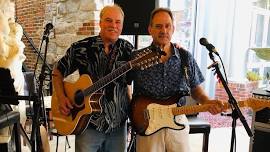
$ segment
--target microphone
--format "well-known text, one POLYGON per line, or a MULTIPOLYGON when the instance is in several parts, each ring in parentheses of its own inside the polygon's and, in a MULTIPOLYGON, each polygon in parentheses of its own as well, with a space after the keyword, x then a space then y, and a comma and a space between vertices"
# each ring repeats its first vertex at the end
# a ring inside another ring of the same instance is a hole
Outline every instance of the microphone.
POLYGON ((45 36, 43 37, 48 37, 50 33, 50 30, 53 29, 53 24, 51 23, 47 23, 45 27, 43 28, 45 29, 43 35, 45 36))
POLYGON ((212 44, 208 42, 206 38, 201 38, 199 41, 201 45, 205 46, 212 54, 213 51, 216 55, 220 55, 219 54, 215 48, 212 44))

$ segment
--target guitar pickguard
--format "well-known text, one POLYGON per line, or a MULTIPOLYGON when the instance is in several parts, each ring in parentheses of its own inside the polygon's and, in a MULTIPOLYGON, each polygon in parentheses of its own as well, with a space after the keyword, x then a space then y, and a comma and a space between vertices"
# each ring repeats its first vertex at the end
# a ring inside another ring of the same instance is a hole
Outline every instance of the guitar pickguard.
POLYGON ((170 105, 163 105, 152 103, 147 106, 147 116, 149 123, 149 124, 145 132, 145 135, 150 135, 154 133, 163 128, 169 128, 179 130, 181 130, 185 128, 185 125, 177 123, 175 120, 175 116, 173 114, 171 109, 174 107, 176 107, 176 104, 170 105))

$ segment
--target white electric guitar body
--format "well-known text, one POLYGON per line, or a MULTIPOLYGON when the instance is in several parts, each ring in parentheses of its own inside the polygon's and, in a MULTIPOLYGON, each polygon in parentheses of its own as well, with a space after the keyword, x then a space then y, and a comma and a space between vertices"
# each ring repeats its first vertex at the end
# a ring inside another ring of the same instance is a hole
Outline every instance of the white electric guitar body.
MULTIPOLYGON (((200 112, 205 112, 209 109, 212 104, 195 105, 191 105, 187 106, 177 107, 175 103, 181 97, 178 95, 165 100, 158 100, 148 97, 141 96, 133 99, 131 105, 131 113, 130 118, 134 129, 138 134, 146 136, 153 134, 163 128, 182 129, 185 127, 185 124, 180 124, 175 121, 175 116, 185 114, 192 114, 200 112)), ((243 101, 238 102, 239 107, 249 107, 256 111, 263 109, 263 108, 270 107, 270 103, 269 100, 265 99, 250 98, 243 101)), ((230 108, 230 104, 226 102, 224 105, 225 110, 230 108)))
POLYGON ((172 108, 178 107, 177 106, 176 104, 168 105, 162 105, 154 103, 148 105, 146 111, 144 111, 146 116, 147 116, 149 121, 149 125, 145 131, 145 135, 149 135, 154 133, 163 128, 169 128, 177 130, 180 130, 185 128, 185 125, 183 124, 178 123, 175 119, 175 115, 172 112, 172 108))

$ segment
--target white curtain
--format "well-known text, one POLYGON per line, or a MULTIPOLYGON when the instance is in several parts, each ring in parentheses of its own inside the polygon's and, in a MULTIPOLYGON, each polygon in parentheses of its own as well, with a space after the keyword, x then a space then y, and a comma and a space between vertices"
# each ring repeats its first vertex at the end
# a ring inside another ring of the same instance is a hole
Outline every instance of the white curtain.
MULTIPOLYGON (((208 52, 204 46, 199 45, 199 39, 203 37, 207 38, 209 42, 215 46, 219 53, 225 65, 227 76, 235 80, 238 80, 243 78, 245 74, 245 54, 249 46, 250 33, 251 7, 251 0, 197 0, 197 10, 195 31, 195 35, 194 56, 198 63, 206 79, 204 86, 207 93, 213 98, 215 94, 215 89, 216 79, 211 70, 206 68, 213 63, 208 56, 208 52)), ((217 57, 214 58, 218 61, 217 57)))

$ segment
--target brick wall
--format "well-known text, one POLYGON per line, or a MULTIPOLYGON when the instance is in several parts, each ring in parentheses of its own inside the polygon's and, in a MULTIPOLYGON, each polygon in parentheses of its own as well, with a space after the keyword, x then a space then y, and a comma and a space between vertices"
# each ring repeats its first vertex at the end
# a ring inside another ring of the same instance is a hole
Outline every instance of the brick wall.
MULTIPOLYGON (((258 88, 258 82, 253 81, 250 81, 246 82, 229 82, 228 86, 232 94, 237 101, 245 100, 250 97, 252 96, 252 91, 258 88)), ((226 92, 222 84, 221 83, 217 83, 216 85, 215 96, 216 99, 224 101, 228 101, 228 97, 226 92)))
POLYGON ((78 32, 77 30, 77 35, 84 35, 88 36, 91 35, 95 35, 95 33, 96 35, 95 30, 99 25, 98 26, 99 22, 95 20, 93 21, 91 21, 83 23, 82 27, 79 27, 78 32))
MULTIPOLYGON (((97 35, 99 31, 99 10, 103 7, 104 1, 84 0, 76 0, 78 1, 70 0, 15 0, 15 6, 16 14, 18 21, 23 27, 25 31, 33 41, 36 48, 39 49, 39 47, 44 29, 44 26, 49 22, 53 24, 54 28, 50 36, 50 41, 48 46, 47 59, 46 59, 49 64, 54 64, 65 52, 68 47, 74 42, 85 37, 93 35, 97 35)), ((30 45, 30 44, 24 36, 23 41, 26 46, 24 53, 26 55, 26 59, 24 63, 26 64, 28 68, 33 69, 36 61, 36 55, 33 48, 30 45)), ((44 47, 40 50, 44 52, 44 47)))
MULTIPOLYGON (((41 37, 43 33, 44 27, 45 12, 46 4, 50 3, 53 1, 51 0, 15 0, 15 8, 17 20, 18 23, 21 24, 24 29, 24 30, 33 41, 34 45, 38 48, 39 48, 41 37)), ((30 44, 24 36, 23 38, 23 42, 24 42, 26 46, 24 52, 26 56, 26 58, 25 62, 24 62, 29 69, 33 69, 36 61, 36 53, 35 55, 34 50, 30 45, 30 44)))

